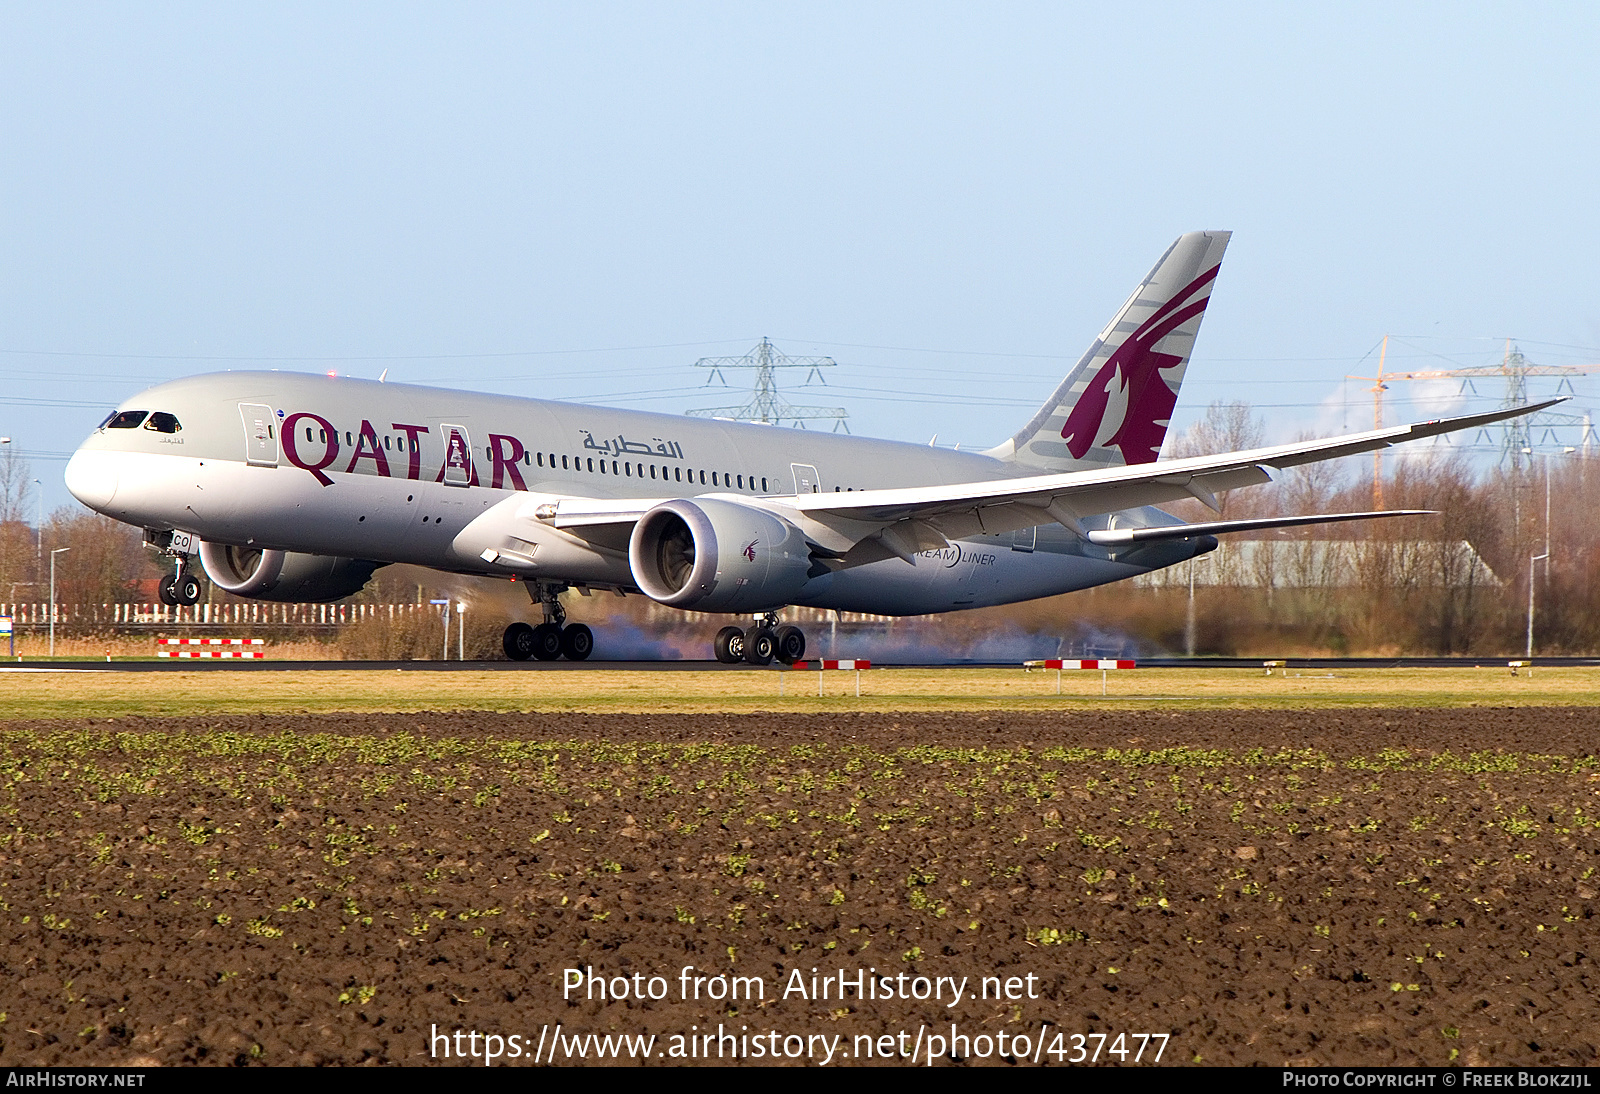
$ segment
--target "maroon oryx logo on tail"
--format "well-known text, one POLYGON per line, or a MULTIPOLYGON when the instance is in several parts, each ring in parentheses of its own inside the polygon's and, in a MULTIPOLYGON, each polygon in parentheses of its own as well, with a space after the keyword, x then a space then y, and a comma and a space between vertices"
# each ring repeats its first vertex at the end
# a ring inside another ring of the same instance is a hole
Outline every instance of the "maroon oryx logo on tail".
POLYGON ((1183 357, 1154 351, 1153 346, 1190 319, 1203 314, 1210 296, 1191 303, 1183 303, 1215 279, 1220 265, 1209 270, 1174 294, 1115 350, 1091 382, 1069 414, 1061 434, 1072 456, 1081 459, 1095 442, 1108 408, 1114 383, 1127 396, 1123 420, 1104 446, 1120 446, 1126 465, 1155 462, 1178 396, 1160 373, 1182 363, 1183 357))

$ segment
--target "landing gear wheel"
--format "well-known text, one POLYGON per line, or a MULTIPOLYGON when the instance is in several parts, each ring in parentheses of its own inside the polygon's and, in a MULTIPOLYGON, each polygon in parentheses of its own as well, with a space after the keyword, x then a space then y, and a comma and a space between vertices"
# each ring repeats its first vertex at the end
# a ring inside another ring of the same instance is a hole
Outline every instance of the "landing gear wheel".
POLYGON ((775 658, 785 664, 791 665, 804 659, 806 648, 805 636, 800 628, 790 625, 784 625, 775 630, 775 658))
POLYGON ((517 661, 525 661, 533 657, 535 650, 535 632, 533 627, 524 622, 515 622, 506 628, 503 638, 503 648, 508 658, 517 661))
POLYGON ((773 631, 765 627, 751 627, 744 635, 744 660, 750 664, 763 666, 771 663, 775 655, 776 639, 773 631))
POLYGON ((561 649, 566 658, 573 661, 581 661, 587 659, 593 651, 594 641, 591 629, 584 624, 572 624, 561 630, 561 649))
POLYGON ((175 606, 178 602, 173 590, 175 579, 173 575, 166 575, 161 578, 158 584, 158 597, 162 603, 175 606))
POLYGON ((727 626, 719 631, 714 641, 714 654, 719 663, 736 664, 744 661, 744 633, 739 627, 727 626))
POLYGON ((191 574, 186 574, 176 579, 171 589, 172 596, 177 604, 184 605, 193 605, 198 602, 201 592, 201 586, 199 580, 191 574))
POLYGON ((532 655, 541 661, 550 661, 558 659, 562 653, 562 628, 552 623, 544 623, 532 628, 532 655))

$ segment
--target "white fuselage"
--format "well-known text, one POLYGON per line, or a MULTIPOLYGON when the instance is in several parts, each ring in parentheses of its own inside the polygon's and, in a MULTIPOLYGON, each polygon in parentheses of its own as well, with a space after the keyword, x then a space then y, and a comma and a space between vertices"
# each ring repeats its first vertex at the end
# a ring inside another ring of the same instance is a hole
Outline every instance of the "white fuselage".
MULTIPOLYGON (((1031 470, 980 454, 782 428, 293 373, 237 371, 176 381, 142 392, 118 409, 169 415, 180 428, 101 428, 88 438, 67 466, 67 484, 77 498, 99 512, 148 529, 186 531, 213 543, 418 565, 462 573, 509 576, 504 564, 485 560, 498 551, 524 560, 521 579, 635 590, 625 544, 600 542, 525 519, 531 505, 571 498, 668 500, 712 495, 730 500, 969 482, 1027 475, 1031 470)), ((1102 584, 1182 561, 1215 545, 1205 537, 1112 551, 1091 544, 1057 524, 965 539, 906 561, 897 557, 823 575, 808 584, 797 603, 856 612, 920 614, 1015 602, 1102 584)), ((1174 518, 1148 508, 1085 520, 1087 527, 1166 525, 1174 518)))

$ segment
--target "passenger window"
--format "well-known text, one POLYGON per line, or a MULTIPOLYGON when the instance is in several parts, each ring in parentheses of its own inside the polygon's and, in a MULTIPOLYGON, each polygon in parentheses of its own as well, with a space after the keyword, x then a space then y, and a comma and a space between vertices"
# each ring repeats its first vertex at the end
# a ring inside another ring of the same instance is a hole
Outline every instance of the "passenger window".
POLYGON ((650 476, 652 480, 657 477, 656 473, 657 469, 655 465, 650 465, 650 476))
POLYGON ((742 474, 737 477, 738 489, 744 489, 744 478, 742 474))
POLYGON ((768 490, 767 481, 767 477, 762 477, 761 484, 762 482, 761 488, 764 493, 768 490))
POLYGON ((594 473, 594 463, 592 458, 587 458, 587 468, 590 473, 594 473))
POLYGON ((544 457, 542 452, 537 455, 537 464, 540 468, 544 466, 544 457))
POLYGON ((565 454, 561 458, 562 469, 568 469, 568 458, 565 454))
POLYGON ((181 431, 182 427, 175 415, 164 412, 153 412, 145 423, 144 428, 167 434, 173 434, 181 431))
POLYGON ((715 486, 719 484, 718 475, 714 470, 711 474, 711 485, 715 486))
POLYGON ((703 469, 699 473, 699 481, 701 485, 706 485, 706 473, 703 469))
POLYGON ((392 450, 391 443, 391 438, 389 435, 385 435, 384 440, 384 444, 385 450, 392 450))
POLYGON ((106 428, 117 429, 129 429, 138 427, 147 416, 149 412, 141 411, 125 411, 116 414, 106 423, 106 428))

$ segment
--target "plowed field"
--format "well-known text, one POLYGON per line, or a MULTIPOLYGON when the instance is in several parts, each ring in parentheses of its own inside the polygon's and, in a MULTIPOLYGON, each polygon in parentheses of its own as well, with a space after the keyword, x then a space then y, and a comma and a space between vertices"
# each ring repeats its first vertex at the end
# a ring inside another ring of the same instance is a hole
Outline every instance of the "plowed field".
POLYGON ((685 715, 372 714, 0 723, 0 1064, 443 1063, 499 1043, 500 1063, 575 1062, 635 1048, 573 1037, 654 1034, 650 1058, 717 1057, 718 1045, 693 1039, 721 1027, 723 1059, 757 1057, 753 1042, 796 1062, 883 1060, 1062 1063, 1095 1052, 1100 1062, 1182 1064, 1595 1064, 1600 1031, 1595 895, 1600 889, 1600 710, 1556 709, 685 715), (606 978, 607 999, 564 989, 571 968, 606 978), (866 970, 895 999, 832 990, 866 970))

